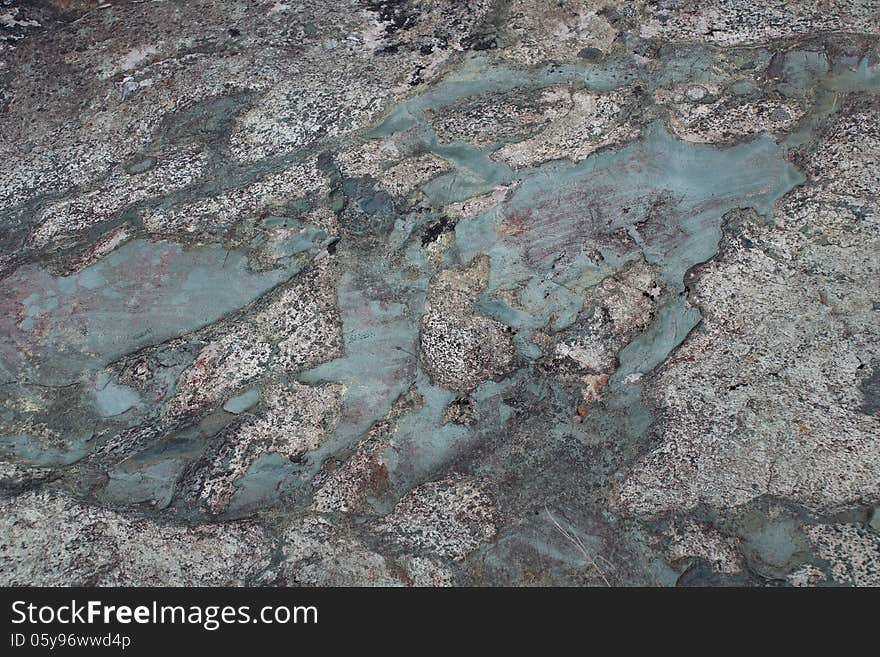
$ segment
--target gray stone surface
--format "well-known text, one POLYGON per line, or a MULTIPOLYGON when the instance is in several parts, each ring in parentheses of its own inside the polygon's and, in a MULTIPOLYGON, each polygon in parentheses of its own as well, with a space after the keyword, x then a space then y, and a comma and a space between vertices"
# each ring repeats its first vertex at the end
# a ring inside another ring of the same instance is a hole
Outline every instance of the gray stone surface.
POLYGON ((880 6, 871 0, 658 2, 498 0, 188 1, 1 0, 0 19, 0 583, 18 585, 622 585, 877 586, 880 494, 880 6))

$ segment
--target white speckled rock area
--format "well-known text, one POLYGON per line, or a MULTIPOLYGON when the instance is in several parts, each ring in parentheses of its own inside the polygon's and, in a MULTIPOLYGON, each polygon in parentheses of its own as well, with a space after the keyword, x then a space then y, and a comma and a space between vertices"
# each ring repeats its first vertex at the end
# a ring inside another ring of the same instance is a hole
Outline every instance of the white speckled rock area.
POLYGON ((339 2, 0 0, 0 585, 414 586, 487 585, 878 586, 880 555, 880 4, 871 0, 804 1, 343 0, 339 2))

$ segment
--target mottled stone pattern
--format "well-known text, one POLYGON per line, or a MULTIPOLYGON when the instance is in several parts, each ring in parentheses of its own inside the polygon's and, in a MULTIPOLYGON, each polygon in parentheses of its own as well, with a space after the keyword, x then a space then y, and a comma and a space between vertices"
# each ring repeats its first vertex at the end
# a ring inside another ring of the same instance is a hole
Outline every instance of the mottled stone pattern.
POLYGON ((651 0, 436 0, 244 1, 0 0, 0 583, 18 585, 622 585, 877 586, 880 578, 880 5, 872 0, 651 0))

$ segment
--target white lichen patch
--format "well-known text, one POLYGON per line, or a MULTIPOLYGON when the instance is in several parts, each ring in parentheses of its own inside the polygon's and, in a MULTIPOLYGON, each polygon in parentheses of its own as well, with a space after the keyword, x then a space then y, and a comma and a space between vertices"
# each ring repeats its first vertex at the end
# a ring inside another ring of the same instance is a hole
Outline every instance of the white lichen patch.
POLYGON ((182 373, 176 384, 177 394, 169 401, 167 412, 169 416, 175 417, 200 411, 218 404, 227 398, 231 393, 261 376, 271 361, 273 353, 272 343, 265 339, 256 339, 243 327, 239 332, 226 334, 205 346, 200 352, 191 366, 182 373))
POLYGON ((216 455, 203 480, 200 496, 210 513, 219 513, 225 510, 235 491, 235 483, 259 456, 275 453, 289 459, 297 458, 307 452, 317 449, 336 426, 344 386, 333 384, 312 387, 293 382, 289 384, 274 384, 263 389, 262 396, 264 411, 261 415, 246 422, 230 434, 216 455))
POLYGON ((281 574, 287 585, 331 586, 450 586, 453 582, 451 574, 433 559, 415 555, 403 555, 392 559, 368 548, 359 538, 342 533, 329 521, 320 517, 308 516, 290 525, 283 537, 281 574))
POLYGON ((433 178, 451 170, 450 165, 442 158, 411 143, 407 143, 406 137, 397 139, 373 139, 362 141, 355 141, 354 145, 339 152, 335 160, 342 173, 348 177, 370 177, 376 182, 378 188, 394 196, 405 196, 433 178))
POLYGON ((304 198, 307 194, 325 188, 326 181, 318 170, 314 158, 261 178, 251 184, 166 209, 160 209, 147 213, 143 220, 145 226, 151 233, 160 234, 184 233, 196 236, 221 234, 233 225, 250 227, 265 214, 283 208, 285 203, 304 198))
POLYGON ((388 487, 388 472, 383 453, 385 445, 378 441, 371 441, 365 445, 360 446, 356 452, 342 464, 314 482, 319 487, 314 495, 312 507, 314 511, 326 513, 333 512, 352 513, 363 515, 370 511, 370 498, 385 493, 388 487))
POLYGON ((411 154, 394 139, 367 139, 365 140, 356 140, 350 147, 340 150, 337 154, 335 160, 343 174, 350 177, 370 176, 377 179, 382 171, 411 154))
POLYGON ((275 370, 293 373, 340 356, 343 345, 340 319, 337 311, 333 267, 324 263, 298 276, 260 310, 228 326, 226 332, 202 348, 192 365, 183 372, 177 382, 175 395, 168 404, 167 412, 172 417, 196 413, 217 405, 229 397, 233 392, 275 370))
POLYGON ((670 560, 675 561, 692 557, 699 557, 705 559, 712 567, 715 572, 730 574, 737 573, 742 570, 741 560, 734 541, 722 535, 714 529, 702 526, 694 522, 689 522, 682 526, 672 525, 669 530, 670 540, 668 555, 670 560))
POLYGON ((586 3, 567 0, 549 5, 541 0, 515 0, 510 3, 509 14, 512 18, 503 27, 502 33, 506 46, 500 54, 503 58, 522 65, 531 66, 548 61, 576 61, 579 52, 586 48, 594 48, 605 52, 611 48, 618 31, 601 12, 603 6, 617 8, 629 14, 636 11, 619 0, 613 0, 599 4, 586 3))
POLYGON ((706 266, 693 283, 692 301, 703 310, 704 320, 652 380, 656 408, 661 413, 660 444, 636 465, 620 485, 618 502, 626 509, 641 513, 688 509, 701 503, 720 508, 736 507, 764 494, 790 499, 822 513, 880 498, 880 446, 875 418, 865 412, 862 382, 880 359, 880 326, 876 321, 875 299, 880 223, 870 206, 873 171, 868 163, 880 150, 869 124, 852 122, 853 111, 836 118, 805 162, 814 182, 791 192, 777 204, 773 227, 750 219, 737 229, 738 236, 725 239, 721 255, 706 266), (852 152, 852 166, 838 167, 836 154, 844 157, 852 152), (838 201, 847 190, 847 205, 838 201), (865 149, 856 155, 855 142, 865 149))
POLYGON ((812 179, 820 183, 825 191, 846 202, 869 206, 874 213, 877 206, 869 201, 876 200, 877 191, 880 187, 880 168, 877 163, 880 158, 880 134, 871 128, 880 122, 880 109, 870 97, 860 101, 856 100, 845 106, 837 118, 822 136, 819 148, 807 164, 808 172, 812 179))
POLYGON ((276 360, 282 368, 291 373, 322 363, 342 355, 343 345, 341 322, 336 303, 334 273, 331 266, 319 266, 316 270, 300 277, 263 311, 257 314, 249 324, 268 338, 277 340, 276 360))
POLYGON ((230 146, 236 157, 243 161, 254 161, 271 156, 294 151, 310 144, 320 138, 334 138, 350 133, 367 124, 383 108, 388 89, 375 85, 368 85, 366 79, 354 85, 337 73, 331 77, 325 74, 314 80, 305 74, 302 87, 280 85, 268 91, 253 108, 241 116, 237 122, 230 137, 230 146))
POLYGON ((24 489, 52 479, 56 476, 53 468, 45 467, 29 467, 18 464, 0 460, 0 485, 10 490, 24 489))
POLYGON ((518 141, 538 131, 552 121, 568 113, 572 104, 572 97, 565 87, 529 92, 501 92, 462 100, 434 112, 429 112, 427 119, 441 142, 464 142, 478 146, 485 146, 499 142, 518 141))
POLYGON ((640 133, 639 127, 630 121, 630 114, 634 106, 634 95, 631 89, 626 88, 604 94, 582 91, 575 92, 571 95, 570 108, 563 114, 551 121, 535 136, 516 143, 505 145, 493 154, 493 159, 502 161, 515 168, 533 166, 550 160, 563 159, 579 162, 600 148, 629 141, 638 137, 640 133))
MULTIPOLYGON (((620 488, 620 502, 630 510, 649 513, 670 509, 689 509, 702 502, 722 509, 737 506, 766 493, 794 500, 822 512, 880 495, 876 473, 880 463, 880 447, 875 439, 876 420, 861 412, 860 363, 880 357, 876 349, 876 323, 863 323, 871 309, 870 300, 850 306, 846 313, 836 313, 830 304, 837 286, 795 261, 788 263, 769 255, 778 230, 763 227, 748 232, 750 242, 765 245, 765 250, 730 243, 722 257, 706 267, 697 282, 694 299, 705 310, 704 324, 675 353, 652 382, 663 419, 660 445, 638 463, 620 488)), ((866 279, 873 274, 865 270, 852 274, 866 279)), ((857 250, 873 248, 868 240, 857 250)))
POLYGON ((451 390, 467 391, 483 381, 501 375, 512 366, 514 352, 510 334, 500 322, 474 314, 474 306, 481 291, 486 285, 488 274, 488 259, 482 258, 475 261, 470 267, 458 270, 443 270, 432 283, 425 313, 422 318, 420 335, 421 355, 424 368, 436 383, 451 390))
POLYGON ((647 5, 647 15, 640 28, 641 37, 683 41, 702 41, 724 46, 751 44, 825 31, 840 31, 870 33, 874 31, 880 10, 872 0, 833 0, 822 3, 793 3, 786 0, 769 0, 760 4, 739 0, 689 0, 682 3, 656 3, 647 5))
POLYGON ((32 243, 38 247, 45 247, 58 238, 82 231, 108 220, 125 207, 134 203, 181 189, 193 183, 202 173, 207 160, 206 153, 197 151, 183 153, 158 161, 155 167, 145 173, 134 175, 128 173, 121 167, 114 170, 103 184, 95 190, 86 192, 50 206, 39 215, 37 227, 32 236, 32 243))
POLYGON ((20 9, 17 7, 13 7, 11 11, 7 11, 1 14, 0 15, 0 27, 10 28, 17 27, 42 27, 38 20, 24 18, 20 16, 20 9))
POLYGON ((144 44, 132 48, 127 52, 118 57, 109 58, 105 68, 98 74, 98 78, 104 80, 116 77, 123 73, 128 73, 135 70, 160 52, 161 44, 144 44))
POLYGON ((563 380, 579 380, 584 384, 583 400, 589 402, 599 397, 602 388, 617 368, 619 352, 651 324, 658 308, 666 298, 666 293, 654 268, 639 260, 617 274, 606 278, 598 285, 587 290, 584 296, 584 309, 589 316, 580 322, 577 327, 559 333, 555 340, 548 338, 545 348, 551 346, 555 358, 570 362, 558 376, 563 380))
POLYGON ((0 557, 0 582, 6 586, 234 586, 248 584, 270 563, 271 547, 261 527, 249 522, 206 524, 196 527, 175 526, 86 505, 59 492, 28 492, 15 498, 0 500, 0 530, 6 538, 0 557))
POLYGON ((836 525, 815 525, 806 529, 806 533, 817 549, 818 555, 829 563, 832 577, 837 584, 875 587, 880 586, 880 535, 867 529, 852 524, 840 524, 836 525))
POLYGON ((810 563, 799 568, 791 573, 786 577, 786 581, 791 585, 797 587, 811 587, 821 583, 827 578, 820 569, 810 563))
POLYGON ((424 399, 412 388, 395 402, 385 417, 371 428, 364 439, 356 445, 353 454, 343 461, 326 463, 324 469, 312 482, 315 490, 311 507, 313 511, 325 513, 339 512, 360 515, 369 515, 374 513, 392 493, 389 471, 391 464, 386 456, 398 427, 398 418, 420 406, 424 399))
POLYGON ((496 188, 488 193, 473 197, 466 200, 450 204, 444 207, 444 211, 448 216, 457 218, 472 219, 483 213, 500 205, 509 194, 512 187, 511 185, 504 185, 496 188))
POLYGON ((795 126, 804 114, 804 110, 795 103, 771 99, 741 102, 736 99, 722 98, 714 102, 698 104, 686 103, 671 104, 670 109, 670 125, 677 136, 686 141, 702 143, 731 143, 742 138, 764 133, 779 135, 787 133, 795 126))
POLYGON ((430 153, 406 159, 381 172, 378 177, 380 187, 390 194, 398 196, 405 196, 428 181, 450 170, 449 164, 444 160, 430 153))
POLYGON ((87 266, 96 262, 111 252, 126 241, 130 235, 129 231, 124 225, 107 233, 87 248, 85 252, 74 262, 67 267, 73 271, 79 271, 87 266))
POLYGON ((491 540, 496 533, 496 521, 497 511, 491 499, 476 481, 461 476, 453 476, 442 480, 423 484, 403 497, 392 513, 378 525, 378 529, 394 541, 415 551, 461 560, 483 543, 491 540))
POLYGON ((356 539, 340 536, 329 521, 318 517, 307 517, 301 522, 293 525, 285 532, 283 540, 284 576, 291 585, 334 586, 401 586, 404 582, 398 573, 393 572, 385 557, 369 549, 356 539))

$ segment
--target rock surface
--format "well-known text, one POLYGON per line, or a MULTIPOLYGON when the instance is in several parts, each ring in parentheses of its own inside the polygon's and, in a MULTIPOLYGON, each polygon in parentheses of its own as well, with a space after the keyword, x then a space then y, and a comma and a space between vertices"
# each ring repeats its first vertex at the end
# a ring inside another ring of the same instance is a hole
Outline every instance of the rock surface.
POLYGON ((880 528, 880 5, 869 0, 660 2, 497 0, 190 1, 2 0, 0 9, 0 421, 0 584, 13 585, 878 585, 880 528))

